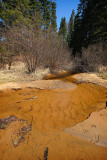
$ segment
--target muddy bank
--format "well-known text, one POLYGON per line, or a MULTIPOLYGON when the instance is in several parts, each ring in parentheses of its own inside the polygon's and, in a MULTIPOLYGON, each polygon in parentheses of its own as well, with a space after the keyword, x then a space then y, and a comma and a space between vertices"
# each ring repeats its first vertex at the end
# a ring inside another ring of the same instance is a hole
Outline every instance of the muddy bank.
POLYGON ((102 86, 107 87, 107 79, 102 79, 102 78, 97 76, 96 74, 92 73, 88 74, 90 73, 79 73, 81 74, 77 74, 72 77, 77 80, 78 83, 82 83, 86 82, 91 83, 102 86))
POLYGON ((17 90, 29 88, 42 89, 73 89, 71 90, 75 89, 78 83, 90 83, 102 86, 107 88, 107 80, 105 80, 99 77, 95 74, 83 73, 72 75, 71 76, 69 72, 61 72, 63 73, 59 73, 55 75, 53 74, 49 74, 43 78, 45 79, 43 80, 37 80, 33 81, 35 80, 28 82, 21 82, 19 81, 18 83, 12 82, 5 83, 0 84, 0 92, 2 92, 8 90, 17 90))
MULTIPOLYGON (((17 148, 13 145, 11 137, 14 132, 16 137, 12 139, 15 140, 19 137, 17 133, 19 133, 19 129, 24 127, 24 123, 20 126, 19 122, 15 121, 8 125, 7 129, 0 129, 0 159, 3 160, 26 160, 39 160, 44 158, 44 153, 48 147, 48 160, 82 160, 80 159, 88 160, 92 159, 96 160, 100 160, 104 159, 105 160, 107 156, 107 147, 98 146, 81 138, 70 135, 63 132, 64 129, 72 127, 79 123, 83 122, 89 115, 91 113, 95 111, 99 111, 105 107, 106 97, 106 88, 92 84, 86 83, 81 84, 77 84, 74 89, 69 89, 69 87, 61 88, 60 87, 56 89, 51 89, 45 88, 44 90, 36 89, 32 89, 30 88, 18 90, 11 90, 11 92, 6 92, 0 93, 0 119, 6 118, 8 116, 13 115, 19 119, 26 120, 28 124, 33 124, 31 129, 24 137, 24 141, 19 142, 17 148)), ((62 80, 64 85, 68 80, 67 78, 62 80)), ((48 86, 49 82, 50 81, 46 81, 46 87, 48 86)), ((54 81, 54 85, 52 84, 55 88, 56 83, 54 81)), ((69 78, 69 83, 71 80, 69 78)))
POLYGON ((72 90, 76 88, 76 85, 69 82, 66 83, 61 80, 50 80, 52 81, 48 80, 39 80, 37 81, 33 81, 29 83, 24 83, 26 84, 21 83, 17 84, 19 83, 8 82, 10 83, 2 84, 0 87, 0 89, 1 93, 4 89, 4 91, 9 90, 13 90, 11 89, 15 90, 19 90, 25 88, 25 89, 28 88, 42 89, 40 90, 47 89, 68 89, 72 90))
POLYGON ((94 112, 90 115, 88 119, 79 124, 78 124, 75 126, 74 127, 65 129, 64 132, 69 133, 67 134, 72 134, 74 136, 80 137, 98 145, 100 145, 106 147, 107 147, 107 109, 104 109, 98 112, 94 112))

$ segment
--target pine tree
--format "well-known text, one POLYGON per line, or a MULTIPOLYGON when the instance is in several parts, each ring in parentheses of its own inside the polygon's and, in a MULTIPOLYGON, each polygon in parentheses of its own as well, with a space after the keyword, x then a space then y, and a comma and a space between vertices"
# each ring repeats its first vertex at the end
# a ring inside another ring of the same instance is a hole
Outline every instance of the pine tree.
POLYGON ((0 18, 1 18, 3 10, 3 4, 1 0, 0 1, 0 18))
POLYGON ((106 19, 107 15, 107 10, 106 8, 107 4, 107 0, 101 0, 103 1, 95 0, 94 2, 91 0, 87 2, 87 5, 84 11, 83 20, 83 25, 85 24, 85 32, 84 39, 84 44, 85 42, 87 47, 91 42, 91 44, 102 41, 107 40, 107 23, 106 19), (86 21, 87 19, 87 23, 86 25, 85 23, 86 21), (87 12, 88 10, 88 14, 87 12))
POLYGON ((56 4, 57 3, 53 2, 51 4, 52 8, 51 6, 51 25, 53 30, 56 31, 57 30, 57 26, 56 19, 57 18, 56 15, 56 4))
POLYGON ((50 10, 51 6, 51 1, 45 0, 40 0, 41 6, 40 11, 43 17, 44 21, 44 29, 46 33, 47 28, 50 26, 51 18, 51 8, 50 10))
POLYGON ((24 18, 22 17, 26 17, 28 16, 29 4, 28 0, 13 0, 15 1, 11 0, 7 1, 9 0, 3 0, 4 10, 3 9, 1 18, 4 20, 6 24, 10 26, 11 25, 17 23, 22 19, 24 18))
POLYGON ((42 26, 40 25, 45 32, 47 32, 47 29, 51 26, 53 27, 51 28, 55 31, 57 30, 56 17, 56 3, 51 1, 52 0, 0 0, 0 18, 9 26, 19 24, 25 20, 27 24, 28 23, 32 23, 33 19, 33 15, 34 16, 38 14, 39 17, 42 22, 42 26), (4 4, 4 8, 3 6, 4 4))
POLYGON ((93 44, 99 42, 106 41, 107 39, 107 20, 106 22, 107 12, 106 8, 107 4, 107 0, 101 0, 103 1, 95 0, 81 0, 79 5, 78 6, 78 12, 76 18, 74 27, 73 42, 73 47, 74 55, 77 52, 81 52, 81 48, 84 47, 88 47, 89 44, 93 44))
POLYGON ((74 29, 72 41, 73 54, 75 57, 76 53, 80 53, 80 57, 81 56, 81 52, 82 40, 82 31, 81 24, 81 20, 78 14, 75 16, 74 27, 74 29))
POLYGON ((67 36, 67 40, 69 47, 72 47, 72 43, 74 42, 72 42, 73 38, 72 40, 73 37, 74 27, 75 13, 74 9, 73 8, 72 12, 68 25, 68 31, 67 36))
POLYGON ((67 37, 67 31, 66 18, 65 17, 61 19, 59 31, 59 36, 60 34, 65 41, 67 37))

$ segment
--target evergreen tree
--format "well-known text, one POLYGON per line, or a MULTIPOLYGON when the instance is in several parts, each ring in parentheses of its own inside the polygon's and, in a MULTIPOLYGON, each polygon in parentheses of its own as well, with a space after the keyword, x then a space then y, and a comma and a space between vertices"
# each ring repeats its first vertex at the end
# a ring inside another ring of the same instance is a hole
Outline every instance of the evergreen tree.
POLYGON ((44 21, 44 30, 46 31, 49 26, 50 26, 51 18, 51 1, 45 0, 40 0, 41 6, 40 11, 43 17, 44 21))
POLYGON ((1 18, 3 10, 3 4, 1 0, 0 1, 0 18, 1 18))
POLYGON ((24 20, 26 19, 26 23, 33 23, 30 21, 33 21, 33 15, 34 17, 36 13, 37 18, 39 15, 39 17, 42 22, 42 29, 46 32, 51 25, 55 32, 57 28, 56 19, 56 3, 51 1, 52 0, 0 0, 0 18, 9 26, 19 24, 24 20), (38 11, 38 16, 37 14, 38 11))
POLYGON ((69 47, 73 47, 72 46, 73 41, 72 43, 73 38, 72 40, 73 37, 74 27, 75 13, 74 9, 73 8, 72 13, 68 24, 68 28, 67 39, 69 47))
POLYGON ((82 32, 81 28, 82 30, 81 25, 81 20, 78 14, 75 16, 74 26, 74 30, 72 40, 73 56, 74 55, 75 57, 76 53, 80 53, 81 56, 81 52, 82 40, 82 32))
POLYGON ((29 4, 33 13, 36 11, 40 12, 41 6, 42 8, 42 4, 40 0, 29 0, 29 4))
POLYGON ((59 36, 60 34, 65 41, 67 37, 67 31, 66 18, 65 17, 61 19, 59 31, 59 36))
POLYGON ((4 10, 2 12, 1 17, 5 22, 6 24, 10 26, 10 25, 18 23, 22 18, 23 20, 23 17, 27 17, 28 16, 29 4, 28 0, 13 0, 15 1, 11 0, 7 1, 9 0, 3 0, 4 10))
POLYGON ((57 3, 53 2, 51 4, 52 8, 51 6, 51 25, 53 30, 56 31, 57 30, 57 26, 56 19, 57 18, 56 15, 56 4, 57 3))
POLYGON ((4 4, 6 9, 13 10, 17 9, 18 10, 22 12, 24 16, 25 15, 28 13, 29 4, 29 1, 27 0, 3 0, 4 4))
POLYGON ((85 25, 84 30, 85 31, 84 36, 84 42, 83 42, 86 46, 87 48, 88 44, 92 44, 97 42, 107 40, 107 23, 106 19, 107 15, 107 10, 106 8, 107 4, 107 0, 101 0, 103 1, 95 0, 94 2, 91 0, 87 2, 87 5, 85 9, 84 10, 83 21, 82 19, 83 23, 82 25, 86 24, 85 25), (87 21, 87 24, 84 23, 87 21), (87 12, 88 10, 88 14, 87 12))
POLYGON ((88 47, 89 44, 93 44, 98 42, 105 41, 107 40, 107 21, 105 20, 107 16, 107 12, 106 8, 107 4, 107 0, 101 0, 103 1, 95 0, 81 0, 79 5, 78 6, 78 10, 76 18, 74 28, 73 41, 73 45, 74 55, 76 52, 80 52, 82 47, 88 47))

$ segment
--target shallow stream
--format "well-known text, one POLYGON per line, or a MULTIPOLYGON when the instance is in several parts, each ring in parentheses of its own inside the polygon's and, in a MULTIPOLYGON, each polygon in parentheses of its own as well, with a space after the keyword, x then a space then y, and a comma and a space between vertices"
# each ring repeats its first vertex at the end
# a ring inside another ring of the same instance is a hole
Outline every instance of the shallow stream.
MULTIPOLYGON (((11 123, 4 129, 0 129, 0 160, 46 160, 46 156, 48 160, 92 160, 90 159, 97 160, 106 160, 107 156, 107 148, 105 147, 98 146, 92 143, 68 134, 63 132, 64 129, 70 127, 74 126, 79 123, 85 120, 91 112, 98 111, 104 108, 106 103, 106 88, 89 83, 81 83, 76 85, 78 86, 74 89, 47 89, 43 90, 35 89, 30 89, 12 90, 7 92, 5 91, 0 94, 0 119, 7 117, 12 115, 21 120, 19 121, 15 121, 11 123), (17 140, 22 138, 17 136, 19 136, 20 127, 24 127, 26 122, 31 125, 31 130, 25 134, 22 140, 15 146, 13 143, 13 136, 15 141, 19 141, 17 140)), ((65 83, 74 81, 71 76, 68 76, 61 79, 66 82, 65 83)))

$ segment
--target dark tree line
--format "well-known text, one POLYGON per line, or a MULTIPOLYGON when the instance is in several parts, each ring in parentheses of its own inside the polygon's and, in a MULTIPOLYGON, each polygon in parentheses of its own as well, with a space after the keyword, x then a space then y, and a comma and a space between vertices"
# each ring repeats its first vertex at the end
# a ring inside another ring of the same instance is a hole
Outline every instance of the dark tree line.
POLYGON ((102 42, 107 40, 107 19, 106 21, 107 13, 107 0, 101 0, 103 1, 97 0, 81 0, 79 5, 78 7, 78 11, 75 20, 74 28, 73 43, 74 55, 77 52, 81 51, 81 48, 84 47, 88 47, 89 44, 94 44, 102 41, 102 42))
POLYGON ((67 29, 66 18, 64 17, 61 19, 59 31, 59 35, 61 35, 61 36, 65 41, 66 39, 67 33, 67 29))
MULTIPOLYGON (((78 5, 77 14, 75 15, 74 9, 72 12, 69 23, 68 24, 68 32, 66 32, 67 36, 66 35, 67 39, 68 45, 70 48, 73 48, 73 54, 80 53, 81 56, 81 50, 84 46, 86 49, 89 45, 98 43, 99 42, 105 42, 107 39, 107 0, 80 0, 80 4, 78 5)), ((59 33, 61 29, 62 30, 63 30, 61 24, 60 26, 59 33)), ((62 32, 63 35, 65 35, 65 32, 62 32)), ((66 22, 65 23, 66 25, 66 22)))

